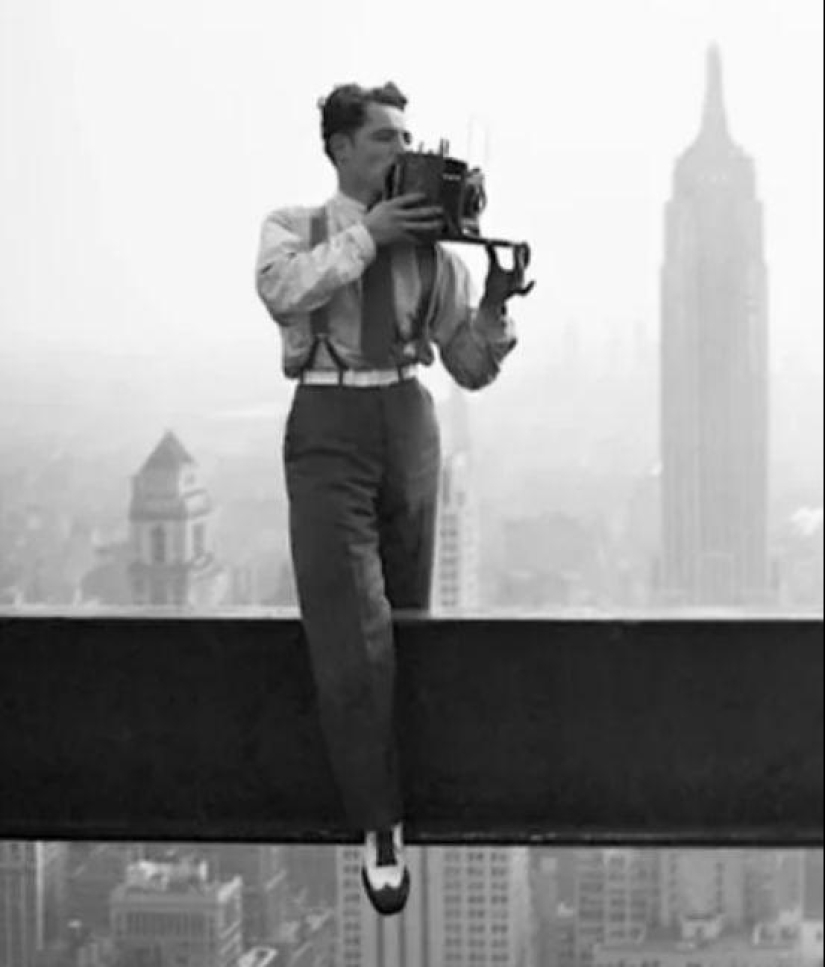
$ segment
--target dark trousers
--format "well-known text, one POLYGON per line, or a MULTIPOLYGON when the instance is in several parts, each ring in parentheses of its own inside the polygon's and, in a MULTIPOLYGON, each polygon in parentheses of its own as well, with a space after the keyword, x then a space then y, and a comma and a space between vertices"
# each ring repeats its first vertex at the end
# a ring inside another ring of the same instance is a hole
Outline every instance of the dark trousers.
POLYGON ((322 728, 349 822, 358 830, 385 828, 402 819, 403 807, 394 722, 395 658, 392 618, 393 609, 427 610, 430 600, 440 459, 439 434, 432 395, 416 378, 387 387, 297 386, 285 429, 284 460, 290 511, 290 538, 299 602, 313 668, 322 728))

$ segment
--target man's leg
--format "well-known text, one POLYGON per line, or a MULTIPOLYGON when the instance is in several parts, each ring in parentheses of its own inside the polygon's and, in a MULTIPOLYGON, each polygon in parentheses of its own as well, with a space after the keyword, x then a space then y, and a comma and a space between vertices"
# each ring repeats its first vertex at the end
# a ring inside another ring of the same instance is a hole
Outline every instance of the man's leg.
POLYGON ((429 390, 415 379, 393 387, 384 395, 388 454, 386 475, 379 505, 379 528, 387 596, 393 609, 425 611, 429 610, 435 549, 437 504, 440 476, 440 437, 434 403, 429 390))
POLYGON ((390 609, 386 596, 380 556, 376 508, 384 461, 380 399, 376 391, 333 387, 299 387, 285 429, 284 456, 290 507, 290 534, 298 595, 316 683, 320 716, 332 765, 350 823, 359 830, 387 829, 400 820, 402 809, 393 717, 395 662, 390 609))
MULTIPOLYGON (((394 610, 426 611, 429 605, 434 553, 436 508, 438 491, 440 452, 438 429, 432 397, 417 381, 409 381, 381 390, 380 401, 383 447, 383 474, 377 505, 380 552, 387 600, 394 610)), ((410 875, 405 861, 403 822, 399 821, 391 828, 367 834, 362 871, 364 886, 377 911, 387 914, 397 913, 404 907, 410 887, 410 875)))

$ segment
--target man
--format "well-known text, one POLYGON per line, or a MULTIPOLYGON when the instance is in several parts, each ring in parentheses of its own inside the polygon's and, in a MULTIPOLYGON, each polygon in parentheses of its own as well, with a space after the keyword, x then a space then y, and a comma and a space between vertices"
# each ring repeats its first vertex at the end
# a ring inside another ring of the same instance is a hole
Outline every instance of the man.
POLYGON ((282 334, 284 373, 298 382, 284 435, 284 462, 290 509, 290 540, 300 606, 315 679, 322 727, 349 821, 364 834, 362 881, 375 910, 390 915, 404 908, 410 885, 403 852, 402 800, 393 727, 394 648, 392 609, 428 609, 433 562, 440 455, 439 435, 432 395, 415 377, 418 364, 431 365, 435 344, 448 371, 461 386, 475 390, 493 381, 516 340, 504 304, 512 294, 525 292, 523 258, 510 273, 500 267, 491 248, 484 296, 476 310, 468 271, 460 260, 440 246, 421 242, 437 235, 443 217, 440 207, 424 206, 420 195, 381 200, 387 172, 411 140, 405 124, 406 99, 392 83, 369 90, 353 84, 337 87, 321 105, 323 148, 336 169, 339 191, 320 209, 295 207, 272 211, 263 224, 257 268, 257 291, 282 334))

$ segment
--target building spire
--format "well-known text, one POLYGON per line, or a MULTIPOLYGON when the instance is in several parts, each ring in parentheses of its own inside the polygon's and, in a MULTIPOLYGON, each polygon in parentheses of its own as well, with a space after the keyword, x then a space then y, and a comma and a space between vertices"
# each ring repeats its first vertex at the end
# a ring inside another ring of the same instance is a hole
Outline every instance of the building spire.
POLYGON ((728 127, 723 92, 721 55, 718 45, 714 44, 709 47, 706 58, 706 86, 702 125, 702 135, 706 137, 728 137, 728 127))

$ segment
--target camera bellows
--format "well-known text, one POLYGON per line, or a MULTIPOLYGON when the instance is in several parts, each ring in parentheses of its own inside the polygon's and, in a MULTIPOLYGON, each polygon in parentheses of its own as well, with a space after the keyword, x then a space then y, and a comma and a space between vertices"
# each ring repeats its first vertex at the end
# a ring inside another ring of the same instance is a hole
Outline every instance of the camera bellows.
POLYGON ((378 368, 391 364, 391 351, 396 330, 396 312, 392 271, 392 257, 390 247, 380 246, 375 259, 362 276, 361 352, 365 360, 378 368))

